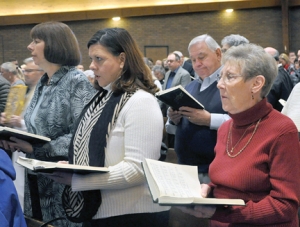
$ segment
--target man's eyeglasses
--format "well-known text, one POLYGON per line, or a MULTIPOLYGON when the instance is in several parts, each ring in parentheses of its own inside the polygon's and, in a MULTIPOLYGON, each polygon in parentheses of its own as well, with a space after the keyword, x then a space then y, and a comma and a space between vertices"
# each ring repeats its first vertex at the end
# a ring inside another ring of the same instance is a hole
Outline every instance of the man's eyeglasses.
POLYGON ((25 73, 30 73, 36 71, 44 71, 40 69, 26 69, 22 71, 24 72, 23 73, 27 72, 25 73))
POLYGON ((217 77, 217 82, 218 82, 222 79, 226 85, 227 84, 228 84, 232 82, 238 77, 244 77, 241 75, 236 75, 229 73, 224 74, 226 75, 219 74, 217 77))

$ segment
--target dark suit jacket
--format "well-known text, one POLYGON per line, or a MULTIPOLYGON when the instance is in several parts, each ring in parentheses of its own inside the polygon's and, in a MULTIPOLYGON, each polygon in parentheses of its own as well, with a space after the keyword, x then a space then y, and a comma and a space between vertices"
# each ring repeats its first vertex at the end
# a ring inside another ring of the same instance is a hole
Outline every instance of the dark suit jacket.
POLYGON ((9 80, 8 82, 4 77, 0 76, 0 113, 4 111, 6 103, 7 98, 10 88, 11 84, 10 86, 9 80))
POLYGON ((183 65, 182 68, 183 68, 188 71, 191 76, 194 77, 195 77, 194 68, 193 70, 192 63, 189 61, 191 60, 186 60, 183 65))
POLYGON ((281 66, 278 69, 278 76, 276 77, 271 89, 267 97, 268 102, 272 104, 273 108, 281 112, 282 108, 283 108, 282 104, 280 104, 279 100, 282 99, 286 101, 288 98, 293 88, 293 84, 290 77, 285 69, 281 66))

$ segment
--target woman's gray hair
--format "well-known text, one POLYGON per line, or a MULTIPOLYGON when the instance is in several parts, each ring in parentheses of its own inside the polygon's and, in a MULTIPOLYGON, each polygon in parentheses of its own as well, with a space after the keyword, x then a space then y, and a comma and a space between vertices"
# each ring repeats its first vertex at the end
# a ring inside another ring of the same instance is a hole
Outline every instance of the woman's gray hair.
POLYGON ((163 75, 164 76, 166 72, 165 71, 165 70, 162 66, 158 65, 154 65, 152 69, 153 72, 156 72, 157 71, 161 73, 161 75, 163 75))
POLYGON ((19 74, 18 73, 18 69, 16 68, 18 68, 14 63, 10 62, 6 62, 2 64, 1 67, 3 69, 14 74, 15 75, 19 74))
POLYGON ((191 46, 197 43, 203 42, 203 41, 207 44, 208 48, 214 52, 215 51, 218 49, 220 49, 220 46, 219 45, 210 35, 204 34, 205 35, 201 35, 196 37, 191 40, 188 46, 188 51, 189 51, 191 46))
POLYGON ((243 44, 248 44, 249 42, 249 40, 245 38, 245 37, 238 34, 232 34, 228 36, 227 36, 222 39, 221 44, 223 47, 226 44, 231 47, 233 46, 237 46, 243 44))
POLYGON ((233 64, 238 65, 241 71, 241 75, 244 77, 245 81, 255 77, 261 75, 265 77, 265 83, 262 89, 261 94, 262 99, 267 96, 278 73, 277 63, 271 55, 265 52, 265 51, 262 47, 255 44, 243 44, 245 45, 234 46, 228 49, 222 57, 222 62, 223 66, 226 62, 230 62, 233 64))

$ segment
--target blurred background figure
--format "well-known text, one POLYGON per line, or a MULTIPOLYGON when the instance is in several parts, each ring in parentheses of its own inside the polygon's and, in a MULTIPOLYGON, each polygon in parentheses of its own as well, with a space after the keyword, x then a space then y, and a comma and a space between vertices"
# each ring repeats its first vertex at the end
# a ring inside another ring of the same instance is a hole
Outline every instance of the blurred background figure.
POLYGON ((191 60, 183 55, 182 52, 178 51, 174 51, 173 53, 175 53, 180 57, 181 63, 182 68, 188 71, 191 77, 194 78, 195 75, 194 70, 192 66, 191 60))
POLYGON ((243 36, 242 36, 238 34, 232 34, 227 36, 226 36, 222 39, 221 44, 222 45, 221 50, 224 54, 230 47, 234 46, 237 46, 242 44, 246 44, 249 43, 249 40, 243 36))
POLYGON ((1 65, 1 73, 4 78, 10 82, 11 86, 20 85, 25 85, 24 80, 24 76, 22 70, 13 63, 9 62, 6 62, 1 65))
POLYGON ((153 64, 151 60, 148 59, 150 58, 144 57, 143 56, 143 60, 151 72, 152 78, 154 82, 154 84, 159 88, 157 89, 162 90, 162 85, 159 80, 154 74, 152 70, 153 66, 153 64))
POLYGON ((84 66, 80 64, 76 66, 77 69, 83 71, 84 71, 84 66))
POLYGON ((94 85, 95 77, 94 72, 91 70, 87 70, 85 71, 84 72, 84 73, 87 77, 89 81, 90 81, 92 85, 94 85))
POLYGON ((14 64, 19 67, 19 64, 17 59, 15 58, 10 58, 8 62, 10 62, 14 64))
POLYGON ((162 65, 162 60, 157 60, 155 63, 155 65, 163 66, 162 65))
POLYGON ((7 97, 10 89, 10 82, 7 80, 0 74, 0 113, 2 113, 4 111, 6 104, 7 97))
POLYGON ((165 74, 166 73, 164 68, 163 67, 159 65, 155 65, 154 67, 153 65, 152 71, 154 75, 159 81, 161 84, 162 85, 164 84, 164 80, 165 74))

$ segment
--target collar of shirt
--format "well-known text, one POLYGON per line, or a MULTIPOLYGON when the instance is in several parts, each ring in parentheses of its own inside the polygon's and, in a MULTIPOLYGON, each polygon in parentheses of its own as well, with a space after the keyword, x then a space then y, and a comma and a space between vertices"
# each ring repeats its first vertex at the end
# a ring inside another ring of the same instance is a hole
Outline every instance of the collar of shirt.
POLYGON ((217 80, 217 76, 219 75, 221 70, 223 66, 220 67, 213 73, 208 77, 207 77, 203 80, 200 79, 200 77, 197 77, 196 81, 197 80, 202 84, 200 88, 200 92, 205 90, 207 88, 217 80))

